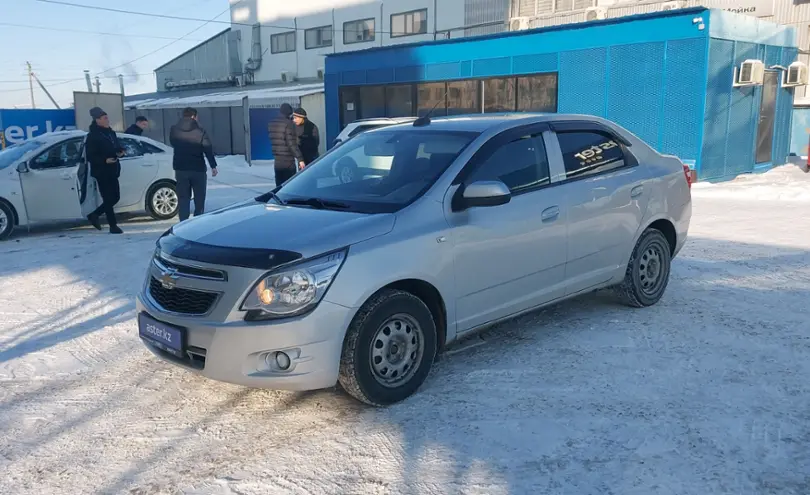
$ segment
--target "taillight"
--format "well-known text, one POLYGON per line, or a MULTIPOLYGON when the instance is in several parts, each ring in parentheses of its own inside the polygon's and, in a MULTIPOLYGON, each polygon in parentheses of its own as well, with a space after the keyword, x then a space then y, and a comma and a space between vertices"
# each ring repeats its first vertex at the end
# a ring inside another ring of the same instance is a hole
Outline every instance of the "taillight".
POLYGON ((691 179, 691 170, 688 165, 684 164, 683 165, 683 169, 686 180, 689 188, 691 189, 692 182, 691 179))

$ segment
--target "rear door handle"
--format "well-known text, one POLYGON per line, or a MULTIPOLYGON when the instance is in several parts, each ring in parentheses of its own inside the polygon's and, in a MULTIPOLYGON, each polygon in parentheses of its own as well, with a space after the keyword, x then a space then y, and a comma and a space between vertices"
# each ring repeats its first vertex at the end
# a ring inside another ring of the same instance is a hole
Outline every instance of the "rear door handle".
POLYGON ((542 221, 552 221, 559 217, 559 206, 553 206, 548 208, 542 211, 541 217, 542 221))
POLYGON ((634 187, 631 191, 631 198, 635 198, 639 196, 643 193, 643 185, 639 185, 634 187))

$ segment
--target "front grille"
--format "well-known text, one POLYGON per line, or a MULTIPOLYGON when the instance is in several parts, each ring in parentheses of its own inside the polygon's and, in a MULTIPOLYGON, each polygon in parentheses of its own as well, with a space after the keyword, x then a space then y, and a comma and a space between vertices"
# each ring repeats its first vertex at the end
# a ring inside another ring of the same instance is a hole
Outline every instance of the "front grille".
POLYGON ((178 273, 192 277, 223 281, 227 280, 227 275, 223 271, 198 268, 185 265, 180 265, 161 257, 156 257, 155 260, 158 267, 161 271, 174 270, 178 273))
POLYGON ((210 311, 217 298, 217 293, 206 292, 176 287, 171 289, 166 289, 157 279, 151 277, 149 290, 151 296, 158 305, 163 309, 170 312, 189 315, 205 315, 210 311))

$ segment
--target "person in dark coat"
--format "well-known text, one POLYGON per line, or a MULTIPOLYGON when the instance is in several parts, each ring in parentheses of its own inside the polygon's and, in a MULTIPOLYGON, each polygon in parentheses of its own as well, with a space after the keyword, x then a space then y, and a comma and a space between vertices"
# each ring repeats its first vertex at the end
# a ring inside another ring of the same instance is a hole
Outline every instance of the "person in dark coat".
POLYGON ((141 136, 148 127, 149 123, 147 118, 143 116, 137 116, 136 119, 135 124, 129 126, 125 132, 127 134, 141 136))
POLYGON ((292 110, 291 104, 283 103, 280 108, 279 115, 268 124, 268 132, 274 157, 275 181, 277 186, 283 183, 296 174, 296 169, 305 167, 304 157, 299 147, 295 125, 291 120, 292 110))
POLYGON ((206 157, 214 178, 218 175, 217 166, 211 141, 206 132, 198 123, 196 109, 186 108, 180 121, 171 127, 170 134, 170 144, 174 148, 173 163, 177 185, 179 218, 182 222, 190 217, 190 203, 193 193, 195 217, 204 213, 207 184, 207 171, 205 159, 206 157))
POLYGON ((119 158, 124 155, 124 149, 119 143, 115 131, 110 128, 109 117, 101 108, 95 107, 90 110, 90 114, 94 121, 90 126, 86 141, 86 156, 90 166, 90 174, 96 180, 103 203, 94 211, 86 217, 97 230, 101 230, 100 215, 105 214, 111 234, 121 234, 122 230, 118 227, 114 207, 120 199, 120 189, 119 180, 121 169, 119 158))
POLYGON ((296 129, 298 140, 298 144, 304 159, 305 165, 308 165, 319 157, 319 144, 320 140, 318 128, 314 123, 307 118, 307 114, 304 109, 299 107, 293 113, 293 120, 296 125, 296 129))

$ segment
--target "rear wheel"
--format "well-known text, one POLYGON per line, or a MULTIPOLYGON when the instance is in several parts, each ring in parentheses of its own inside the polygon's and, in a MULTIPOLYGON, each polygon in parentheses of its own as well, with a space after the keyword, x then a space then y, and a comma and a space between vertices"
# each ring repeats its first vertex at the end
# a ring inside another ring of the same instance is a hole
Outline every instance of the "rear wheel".
POLYGON ((3 201, 0 201, 0 241, 8 239, 13 231, 15 224, 15 215, 12 207, 3 201))
POLYGON ((147 193, 146 202, 147 212, 156 220, 167 220, 172 218, 177 214, 179 203, 175 186, 172 182, 161 182, 152 186, 147 193))
POLYGON ((423 301, 414 295, 400 290, 387 289, 377 293, 365 303, 353 320, 347 332, 341 359, 339 381, 344 390, 360 401, 375 406, 389 405, 403 400, 412 395, 424 383, 431 369, 437 351, 437 333, 432 314, 423 301))
POLYGON ((663 233, 657 229, 649 228, 643 232, 634 249, 627 267, 624 281, 615 289, 623 303, 633 307, 646 307, 656 304, 662 297, 668 284, 671 265, 671 252, 669 244, 663 233))

